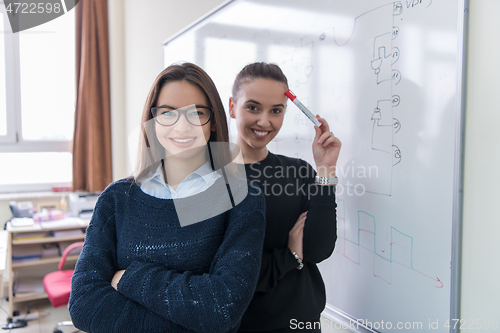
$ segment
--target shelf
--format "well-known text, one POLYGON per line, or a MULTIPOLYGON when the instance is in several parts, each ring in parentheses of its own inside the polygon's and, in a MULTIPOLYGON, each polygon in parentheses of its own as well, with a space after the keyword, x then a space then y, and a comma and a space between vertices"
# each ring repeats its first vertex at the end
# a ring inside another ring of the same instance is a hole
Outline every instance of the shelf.
MULTIPOLYGON (((39 260, 34 260, 19 262, 13 262, 12 265, 13 268, 23 267, 27 267, 37 265, 42 265, 54 263, 59 263, 62 257, 58 256, 57 257, 38 259, 39 260)), ((77 255, 72 255, 74 256, 69 256, 66 258, 66 262, 71 261, 75 261, 77 260, 79 256, 77 255)))
POLYGON ((58 192, 48 191, 42 191, 38 192, 28 192, 14 193, 10 193, 0 194, 0 200, 3 201, 21 200, 34 199, 57 198, 60 198, 63 194, 67 197, 73 192, 69 191, 62 191, 58 192))
POLYGON ((50 243, 68 241, 73 241, 84 240, 86 234, 82 233, 81 235, 77 235, 61 237, 47 237, 39 238, 24 240, 12 240, 12 245, 20 245, 31 244, 50 243))
MULTIPOLYGON (((12 253, 30 253, 30 250, 37 248, 41 249, 43 244, 55 244, 63 242, 72 243, 85 241, 85 231, 89 223, 89 219, 84 219, 73 225, 63 225, 63 223, 55 221, 53 225, 49 225, 45 228, 41 228, 40 223, 35 222, 34 226, 30 226, 19 228, 12 228, 9 221, 7 224, 7 249, 8 271, 3 273, 9 277, 9 284, 8 288, 9 296, 9 315, 13 316, 14 311, 19 303, 45 299, 49 298, 45 292, 37 283, 43 284, 43 275, 51 271, 57 271, 57 266, 61 259, 61 255, 55 255, 59 252, 52 252, 54 256, 16 262, 12 260, 12 253), (14 277, 19 272, 19 279, 31 278, 36 287, 32 288, 29 284, 25 284, 22 288, 18 285, 18 290, 34 291, 26 293, 18 293, 14 296, 14 277), (16 236, 35 236, 38 232, 44 237, 27 239, 14 239, 16 236), (69 231, 58 234, 61 236, 52 236, 51 231, 59 231, 69 231), (81 233, 75 234, 74 229, 81 229, 81 233), (35 233, 32 235, 26 234, 29 233, 35 233)), ((75 264, 78 259, 79 254, 67 256, 68 267, 75 264)))
POLYGON ((29 226, 12 227, 10 222, 7 222, 6 226, 6 230, 13 234, 17 234, 31 232, 46 232, 60 230, 80 229, 84 229, 88 227, 90 219, 78 219, 79 223, 73 223, 71 222, 67 225, 61 224, 61 220, 56 220, 52 222, 54 222, 51 227, 51 222, 48 222, 42 229, 40 222, 34 222, 34 224, 29 226))
POLYGON ((47 232, 61 230, 80 229, 84 229, 88 227, 88 224, 71 225, 65 226, 58 226, 46 228, 42 228, 39 223, 37 223, 32 226, 16 227, 9 227, 8 231, 14 234, 19 234, 33 232, 47 232))
POLYGON ((22 294, 18 293, 17 295, 12 298, 13 303, 30 301, 35 300, 44 299, 48 298, 48 295, 45 293, 28 293, 22 294), (21 295, 23 296, 18 296, 21 295))

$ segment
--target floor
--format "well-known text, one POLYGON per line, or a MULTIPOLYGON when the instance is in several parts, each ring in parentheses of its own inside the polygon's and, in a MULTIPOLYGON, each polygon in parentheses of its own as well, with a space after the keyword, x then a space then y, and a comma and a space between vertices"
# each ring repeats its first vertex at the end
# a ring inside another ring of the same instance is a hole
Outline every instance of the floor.
MULTIPOLYGON (((0 332, 25 333, 52 333, 55 326, 56 326, 57 322, 70 320, 68 309, 64 306, 57 308, 53 308, 48 300, 40 300, 26 303, 29 308, 26 308, 22 315, 29 309, 31 312, 38 311, 39 315, 38 319, 28 321, 28 325, 25 327, 8 330, 3 330, 0 332)), ((0 304, 1 307, 0 312, 0 327, 2 328, 7 325, 7 321, 9 304, 5 299, 1 299, 0 304)), ((62 333, 81 332, 72 326, 67 326, 61 328, 62 333)))
MULTIPOLYGON (((28 321, 28 325, 26 327, 9 330, 3 330, 0 332, 25 333, 52 333, 57 322, 70 320, 69 312, 66 307, 53 308, 47 300, 42 300, 40 301, 32 302, 28 303, 30 308, 25 307, 24 314, 28 308, 31 312, 38 311, 39 315, 38 319, 28 321)), ((348 330, 340 328, 342 326, 323 317, 322 318, 322 333, 351 333, 348 330)), ((0 327, 2 328, 6 326, 7 322, 9 303, 4 299, 0 299, 0 327)), ((82 332, 71 326, 69 327, 62 327, 61 330, 64 333, 82 332)))

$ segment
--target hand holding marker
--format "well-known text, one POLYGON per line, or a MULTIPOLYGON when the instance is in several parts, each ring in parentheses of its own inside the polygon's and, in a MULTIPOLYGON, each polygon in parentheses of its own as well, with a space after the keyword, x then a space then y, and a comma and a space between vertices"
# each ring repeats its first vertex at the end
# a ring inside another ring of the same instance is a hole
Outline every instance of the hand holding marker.
POLYGON ((285 94, 304 114, 317 126, 319 127, 323 124, 318 121, 318 120, 312 113, 312 112, 307 109, 297 98, 295 94, 294 94, 290 89, 285 92, 285 94))

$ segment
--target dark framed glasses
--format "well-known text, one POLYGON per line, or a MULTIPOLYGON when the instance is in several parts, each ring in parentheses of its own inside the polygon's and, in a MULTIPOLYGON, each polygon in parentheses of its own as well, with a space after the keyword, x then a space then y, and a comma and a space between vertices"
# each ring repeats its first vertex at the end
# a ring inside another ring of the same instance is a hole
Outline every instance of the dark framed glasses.
POLYGON ((157 123, 163 126, 171 126, 175 124, 183 113, 189 123, 195 126, 202 126, 208 123, 211 118, 214 110, 210 107, 195 105, 191 105, 184 108, 174 109, 164 106, 151 108, 151 112, 153 117, 157 123))

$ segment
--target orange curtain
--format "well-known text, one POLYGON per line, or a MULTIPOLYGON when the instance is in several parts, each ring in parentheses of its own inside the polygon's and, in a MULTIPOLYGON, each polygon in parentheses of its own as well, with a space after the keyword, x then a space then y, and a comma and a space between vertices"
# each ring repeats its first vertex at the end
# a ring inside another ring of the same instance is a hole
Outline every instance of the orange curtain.
POLYGON ((75 7, 76 15, 76 96, 75 127, 73 145, 73 190, 83 190, 93 192, 103 190, 112 180, 111 132, 110 117, 110 94, 108 32, 108 19, 107 0, 83 0, 75 7))

